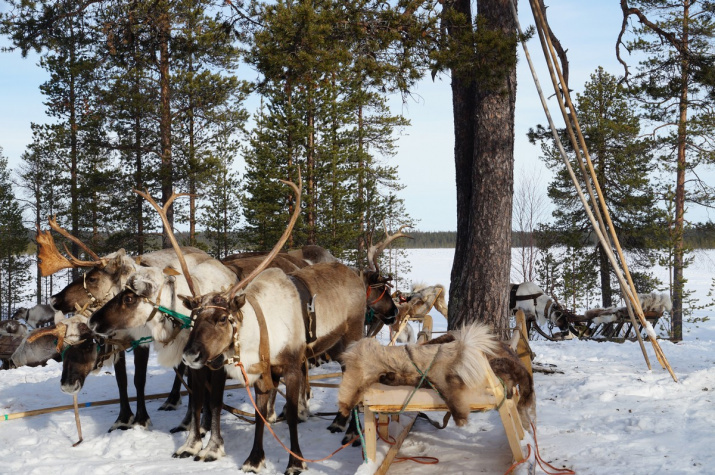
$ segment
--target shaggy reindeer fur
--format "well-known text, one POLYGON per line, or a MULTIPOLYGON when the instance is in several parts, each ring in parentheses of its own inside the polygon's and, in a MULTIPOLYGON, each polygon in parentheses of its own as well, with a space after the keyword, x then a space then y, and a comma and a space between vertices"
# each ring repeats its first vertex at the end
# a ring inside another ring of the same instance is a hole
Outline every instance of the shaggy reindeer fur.
POLYGON ((375 383, 416 386, 422 378, 415 365, 425 372, 429 367, 428 376, 429 380, 442 395, 458 427, 466 424, 469 413, 468 395, 473 389, 482 386, 485 376, 480 361, 479 354, 487 354, 492 355, 499 351, 499 344, 486 325, 472 324, 453 334, 453 340, 444 344, 426 345, 384 346, 374 339, 363 339, 352 346, 342 355, 346 368, 339 390, 339 414, 334 424, 345 424, 353 407, 361 400, 365 390, 375 383))
POLYGON ((648 294, 639 294, 639 298, 643 311, 651 311, 659 313, 667 312, 670 313, 672 309, 672 303, 668 293, 660 293, 652 292, 648 294))
POLYGON ((613 306, 605 309, 597 308, 588 310, 584 313, 586 318, 591 321, 595 324, 608 323, 615 321, 618 317, 617 314, 619 310, 617 307, 613 306))
MULTIPOLYGON (((514 388, 519 387, 519 399, 517 407, 523 427, 530 431, 530 422, 536 422, 535 398, 533 377, 515 351, 506 342, 497 342, 497 347, 493 354, 487 353, 486 356, 492 370, 503 382, 506 390, 506 397, 510 400, 513 396, 514 388)), ((455 334, 451 332, 424 343, 426 345, 441 344, 448 343, 455 340, 455 334)))
POLYGON ((428 286, 422 282, 417 282, 412 284, 412 293, 405 297, 408 303, 413 304, 411 313, 415 315, 423 314, 429 311, 429 302, 434 302, 433 307, 447 319, 448 317, 448 307, 446 303, 445 296, 446 291, 443 285, 439 284, 432 286, 428 286))

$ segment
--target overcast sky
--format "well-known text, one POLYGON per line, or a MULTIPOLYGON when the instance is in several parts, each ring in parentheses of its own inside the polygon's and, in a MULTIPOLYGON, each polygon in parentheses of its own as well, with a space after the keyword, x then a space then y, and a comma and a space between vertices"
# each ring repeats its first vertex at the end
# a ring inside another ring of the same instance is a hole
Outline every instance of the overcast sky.
MULTIPOLYGON (((394 113, 401 113, 411 120, 412 126, 405 130, 399 141, 399 151, 393 162, 398 165, 401 179, 406 188, 401 192, 409 214, 418 221, 417 229, 431 231, 456 230, 456 201, 450 78, 443 75, 434 81, 426 79, 419 84, 412 99, 404 104, 396 96, 392 102, 394 113)), ((621 24, 619 0, 596 1, 546 0, 551 27, 567 51, 570 67, 570 88, 578 93, 599 65, 614 75, 621 75, 622 68, 615 59, 615 43, 621 24)), ((42 123, 48 121, 38 86, 48 78, 46 72, 37 66, 38 55, 23 59, 18 52, 0 54, 0 144, 13 169, 18 165, 20 156, 31 139, 30 122, 42 123)), ((517 90, 515 164, 517 186, 520 179, 538 179, 544 192, 551 176, 538 157, 539 149, 527 143, 526 134, 529 128, 546 122, 523 51, 519 46, 518 85, 517 90)), ((548 97, 553 94, 539 43, 535 36, 527 45, 538 70, 539 80, 548 97)), ((527 0, 519 0, 521 27, 525 29, 534 23, 527 0)), ((550 99, 550 107, 559 127, 562 123, 555 100, 550 99)), ((7 45, 7 41, 3 39, 0 44, 7 45)), ((7 9, 3 2, 0 8, 7 9)), ((697 218, 703 221, 707 216, 697 218)))

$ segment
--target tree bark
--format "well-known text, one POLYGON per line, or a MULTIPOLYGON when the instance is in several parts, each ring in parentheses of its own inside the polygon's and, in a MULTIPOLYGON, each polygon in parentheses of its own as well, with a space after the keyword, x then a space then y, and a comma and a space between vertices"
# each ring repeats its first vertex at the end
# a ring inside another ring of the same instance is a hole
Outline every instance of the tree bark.
MULTIPOLYGON (((173 191, 173 172, 171 142, 170 69, 169 49, 170 25, 168 6, 165 2, 161 2, 158 14, 159 69, 160 81, 160 142, 161 164, 161 183, 162 205, 168 201, 173 191)), ((166 212, 167 221, 173 229, 174 220, 174 209, 173 202, 166 212)), ((162 235, 162 248, 171 248, 171 243, 168 236, 168 230, 164 229, 162 235)))
MULTIPOLYGON (((452 71, 453 108, 455 133, 455 155, 457 198, 457 242, 451 276, 449 316, 449 329, 455 329, 474 321, 482 321, 493 325, 498 333, 504 335, 508 326, 508 312, 507 290, 510 280, 513 177, 514 118, 516 86, 516 74, 514 66, 499 79, 496 86, 472 79, 462 71, 452 71)), ((489 30, 500 31, 506 36, 515 34, 515 27, 508 0, 479 0, 476 13, 484 19, 489 30)), ((456 0, 452 7, 464 14, 467 22, 472 18, 469 0, 456 0)), ((450 25, 451 35, 460 25, 450 25)))
MULTIPOLYGON (((688 86, 690 71, 690 65, 688 57, 683 54, 681 62, 681 89, 680 94, 677 145, 677 163, 675 201, 675 233, 676 237, 674 253, 673 274, 673 307, 671 316, 672 340, 677 342, 682 340, 682 326, 684 291, 684 256, 685 252, 683 240, 684 235, 686 151, 687 139, 688 86)), ((682 48, 687 51, 689 44, 689 10, 690 2, 686 0, 683 7, 683 19, 682 48)))

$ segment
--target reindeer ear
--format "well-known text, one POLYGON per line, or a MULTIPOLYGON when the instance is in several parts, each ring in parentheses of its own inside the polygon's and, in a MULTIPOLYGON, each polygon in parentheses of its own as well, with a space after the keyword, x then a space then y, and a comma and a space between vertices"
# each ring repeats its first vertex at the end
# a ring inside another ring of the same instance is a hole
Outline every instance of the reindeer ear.
POLYGON ((230 302, 230 310, 235 311, 239 310, 245 305, 246 297, 245 293, 241 293, 241 294, 235 296, 230 302))
POLYGON ((185 308, 192 310, 199 306, 199 299, 190 296, 182 295, 178 295, 178 297, 182 302, 185 308))
POLYGON ((145 276, 135 274, 129 281, 127 285, 138 295, 142 297, 150 297, 157 291, 158 287, 156 284, 145 276))

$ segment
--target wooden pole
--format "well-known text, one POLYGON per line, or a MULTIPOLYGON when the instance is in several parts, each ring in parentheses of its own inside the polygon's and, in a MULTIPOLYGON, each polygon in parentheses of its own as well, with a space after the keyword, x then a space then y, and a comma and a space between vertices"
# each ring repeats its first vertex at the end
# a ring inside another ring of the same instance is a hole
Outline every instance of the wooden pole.
MULTIPOLYGON (((606 205, 582 134, 579 126, 574 107, 560 69, 556 60, 556 54, 547 31, 546 21, 540 8, 534 0, 530 0, 532 11, 535 18, 546 60, 550 71, 555 92, 561 108, 565 123, 571 138, 574 150, 582 149, 595 187, 598 194, 599 202, 607 221, 612 239, 621 261, 622 271, 617 263, 606 234, 597 229, 596 224, 592 222, 595 231, 610 260, 623 291, 630 301, 638 318, 644 327, 649 328, 641 306, 623 253, 606 205), (569 106, 570 116, 565 110, 563 100, 569 106), (572 134, 574 128, 579 138, 577 142, 572 134), (554 76, 554 69, 558 76, 558 81, 554 76), (573 128, 570 120, 573 119, 573 128)), ((673 379, 677 382, 675 375, 652 332, 647 332, 657 358, 662 367, 667 369, 673 379)), ((585 198, 581 197, 584 207, 588 207, 585 198)), ((582 163, 582 156, 577 153, 577 159, 582 163)), ((576 182, 572 174, 572 179, 576 182)))
POLYGON ((75 417, 76 425, 78 433, 79 440, 73 444, 73 448, 80 444, 83 440, 80 421, 77 395, 76 392, 73 396, 73 402, 75 417))

